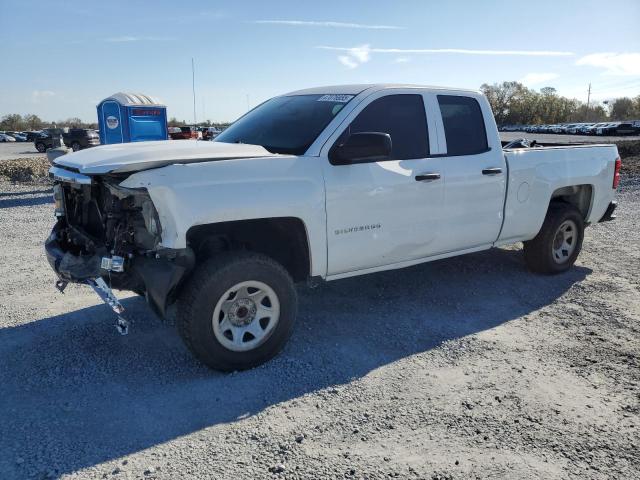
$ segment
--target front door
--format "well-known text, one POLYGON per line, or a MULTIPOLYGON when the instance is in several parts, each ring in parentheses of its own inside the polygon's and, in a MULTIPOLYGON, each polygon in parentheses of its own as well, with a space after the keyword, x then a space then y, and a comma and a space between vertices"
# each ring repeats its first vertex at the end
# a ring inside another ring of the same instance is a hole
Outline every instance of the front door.
POLYGON ((327 232, 328 242, 328 275, 338 275, 423 258, 435 253, 434 246, 438 238, 444 192, 444 180, 441 175, 443 158, 429 158, 429 139, 423 95, 414 93, 395 93, 386 89, 363 101, 346 120, 339 137, 329 146, 342 141, 351 133, 364 132, 380 132, 390 134, 393 151, 387 160, 345 165, 333 165, 324 154, 324 170, 326 189, 327 232))

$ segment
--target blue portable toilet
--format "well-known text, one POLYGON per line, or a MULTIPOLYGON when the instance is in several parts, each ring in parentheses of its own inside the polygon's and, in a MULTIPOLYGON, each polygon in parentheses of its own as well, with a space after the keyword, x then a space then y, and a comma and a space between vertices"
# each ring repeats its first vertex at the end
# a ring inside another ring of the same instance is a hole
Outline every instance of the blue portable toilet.
POLYGON ((143 94, 118 92, 101 101, 97 106, 97 111, 100 140, 101 144, 112 144, 144 141, 163 140, 168 139, 166 107, 153 98, 143 94))

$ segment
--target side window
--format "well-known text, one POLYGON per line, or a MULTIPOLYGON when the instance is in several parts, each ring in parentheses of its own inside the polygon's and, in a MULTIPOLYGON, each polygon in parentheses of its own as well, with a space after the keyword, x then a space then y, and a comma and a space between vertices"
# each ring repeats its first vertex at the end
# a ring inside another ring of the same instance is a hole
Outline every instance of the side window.
POLYGON ((484 121, 478 101, 473 98, 461 96, 443 95, 437 95, 438 101, 444 126, 448 155, 472 155, 488 151, 488 144, 484 121))
POLYGON ((399 160, 425 158, 429 155, 428 133, 423 98, 420 94, 396 94, 382 97, 372 102, 361 111, 346 130, 344 134, 363 132, 380 132, 389 134, 392 142, 391 160, 399 160))

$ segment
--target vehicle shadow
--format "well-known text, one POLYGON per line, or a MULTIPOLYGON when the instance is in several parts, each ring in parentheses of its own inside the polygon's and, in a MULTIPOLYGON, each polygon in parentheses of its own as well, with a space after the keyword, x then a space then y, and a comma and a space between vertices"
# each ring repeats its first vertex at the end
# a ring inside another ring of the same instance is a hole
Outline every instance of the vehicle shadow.
POLYGON ((554 278, 527 273, 519 251, 496 249, 394 271, 327 283, 314 290, 300 289, 300 314, 296 330, 285 351, 269 363, 253 370, 234 374, 219 374, 199 365, 184 348, 173 327, 156 319, 139 296, 123 300, 134 323, 129 336, 116 335, 113 315, 103 304, 0 330, 0 452, 0 470, 2 479, 21 478, 52 471, 59 476, 142 450, 217 424, 232 422, 257 413, 270 406, 364 376, 372 370, 398 360, 436 348, 443 342, 474 334, 517 319, 554 301, 574 284, 583 280, 591 271, 580 266, 554 278))

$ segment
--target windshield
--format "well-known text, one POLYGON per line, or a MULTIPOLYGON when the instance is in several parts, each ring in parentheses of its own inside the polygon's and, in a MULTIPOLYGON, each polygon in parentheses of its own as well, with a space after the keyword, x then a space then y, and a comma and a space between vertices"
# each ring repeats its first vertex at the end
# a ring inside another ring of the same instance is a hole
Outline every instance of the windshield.
POLYGON ((216 137, 215 142, 234 143, 244 143, 262 146, 272 153, 302 155, 335 116, 354 96, 350 95, 305 95, 287 96, 272 98, 249 112, 216 137))

